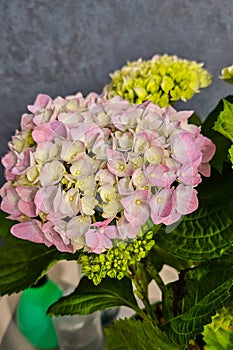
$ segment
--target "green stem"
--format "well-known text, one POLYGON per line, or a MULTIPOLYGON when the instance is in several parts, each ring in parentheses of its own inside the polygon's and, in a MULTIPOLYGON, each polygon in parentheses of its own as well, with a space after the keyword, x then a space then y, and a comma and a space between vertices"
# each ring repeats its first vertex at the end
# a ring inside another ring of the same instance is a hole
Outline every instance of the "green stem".
POLYGON ((167 288, 164 284, 158 272, 151 262, 147 260, 146 265, 146 269, 152 278, 156 283, 160 289, 162 294, 163 315, 163 317, 166 319, 170 319, 170 317, 172 317, 169 305, 169 297, 167 293, 167 288))
POLYGON ((141 317, 142 319, 150 323, 152 322, 151 319, 151 318, 148 314, 148 313, 144 311, 145 310, 139 308, 139 306, 136 310, 135 306, 133 309, 136 311, 137 315, 141 317))
POLYGON ((166 287, 165 286, 158 272, 151 262, 149 261, 147 261, 146 264, 146 268, 151 277, 153 278, 160 289, 162 293, 162 297, 164 296, 166 287))
POLYGON ((152 323, 156 323, 155 315, 154 314, 148 298, 148 280, 144 278, 146 277, 144 276, 145 272, 141 269, 144 269, 144 266, 142 264, 138 264, 136 270, 133 269, 131 279, 134 284, 136 288, 136 289, 135 293, 143 303, 145 308, 145 311, 143 311, 144 315, 146 315, 146 320, 152 323))
POLYGON ((150 304, 147 296, 144 290, 140 284, 140 283, 137 279, 133 279, 133 282, 136 288, 136 294, 140 299, 143 302, 145 309, 147 317, 147 320, 153 323, 154 323, 154 318, 153 311, 150 304))

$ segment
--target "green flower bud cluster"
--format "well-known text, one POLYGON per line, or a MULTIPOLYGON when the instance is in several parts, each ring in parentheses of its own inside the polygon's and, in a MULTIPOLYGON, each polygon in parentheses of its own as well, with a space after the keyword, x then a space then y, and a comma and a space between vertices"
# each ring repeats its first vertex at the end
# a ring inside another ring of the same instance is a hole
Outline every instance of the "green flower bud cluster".
POLYGON ((226 67, 222 69, 220 79, 222 79, 231 84, 233 84, 233 65, 226 67))
POLYGON ((142 259, 145 258, 153 246, 155 242, 153 239, 153 232, 149 231, 144 235, 136 240, 136 238, 130 241, 117 240, 112 248, 101 254, 89 253, 84 253, 79 256, 78 263, 81 265, 83 274, 87 276, 96 286, 100 283, 103 278, 107 277, 121 279, 126 276, 131 276, 130 267, 132 265, 134 265, 142 259))
POLYGON ((111 98, 118 95, 127 100, 134 103, 139 104, 149 100, 161 107, 167 106, 179 100, 187 101, 187 100, 192 98, 194 94, 199 92, 199 89, 207 87, 211 82, 211 75, 203 68, 203 64, 185 59, 180 59, 176 56, 161 55, 156 55, 149 60, 144 60, 140 59, 133 62, 129 62, 121 69, 114 72, 110 76, 112 80, 109 85, 105 86, 104 90, 108 98, 111 98))

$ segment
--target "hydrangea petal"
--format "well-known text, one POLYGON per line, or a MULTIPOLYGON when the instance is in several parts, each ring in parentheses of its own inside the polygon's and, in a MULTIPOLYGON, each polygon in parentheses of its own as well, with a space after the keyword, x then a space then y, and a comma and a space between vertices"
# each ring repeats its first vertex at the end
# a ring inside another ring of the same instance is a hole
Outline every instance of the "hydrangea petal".
POLYGON ((41 229, 41 223, 37 220, 30 220, 28 221, 27 221, 15 224, 11 229, 11 232, 15 237, 28 240, 32 242, 39 243, 44 243, 44 237, 43 233, 41 229))
POLYGON ((190 186, 185 186, 181 184, 176 188, 175 193, 176 191, 177 204, 176 208, 177 212, 183 215, 191 213, 197 209, 198 208, 198 204, 197 191, 190 186))

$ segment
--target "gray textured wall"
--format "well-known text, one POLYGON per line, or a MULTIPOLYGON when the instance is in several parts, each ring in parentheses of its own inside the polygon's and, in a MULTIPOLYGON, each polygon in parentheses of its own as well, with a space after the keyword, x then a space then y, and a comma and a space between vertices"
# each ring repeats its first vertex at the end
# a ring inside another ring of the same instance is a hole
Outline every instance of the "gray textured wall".
MULTIPOLYGON (((99 92, 108 81, 108 73, 118 68, 128 60, 134 60, 140 57, 149 58, 155 53, 163 53, 176 54, 182 57, 205 62, 208 70, 214 75, 218 76, 222 67, 233 63, 233 15, 232 0, 75 0, 0 0, 0 116, 1 120, 0 129, 0 157, 7 151, 7 142, 19 124, 21 114, 26 111, 26 106, 34 101, 36 95, 40 92, 48 93, 53 97, 60 95, 66 95, 81 91, 86 95, 90 90, 99 92)), ((195 106, 197 112, 204 115, 214 107, 218 98, 230 92, 230 86, 216 79, 216 84, 203 92, 192 100, 185 108, 195 106)), ((1 168, 0 182, 2 177, 1 168)))

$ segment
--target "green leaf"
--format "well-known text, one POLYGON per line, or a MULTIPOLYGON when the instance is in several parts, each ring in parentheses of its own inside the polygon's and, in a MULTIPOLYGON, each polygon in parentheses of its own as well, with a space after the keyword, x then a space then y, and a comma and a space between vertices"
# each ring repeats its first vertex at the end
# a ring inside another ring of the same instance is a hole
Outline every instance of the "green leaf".
POLYGON ((193 213, 184 217, 178 226, 172 232, 166 233, 165 228, 161 228, 155 237, 156 244, 161 248, 174 255, 188 260, 199 261, 216 258, 220 256, 226 251, 232 247, 233 239, 233 189, 232 180, 233 174, 232 169, 228 165, 221 176, 217 171, 213 171, 211 178, 203 179, 202 184, 198 186, 199 198, 199 208, 193 213))
MULTIPOLYGON (((222 99, 220 101, 214 110, 211 112, 202 125, 202 133, 206 136, 208 137, 215 143, 216 147, 216 152, 212 160, 211 161, 211 165, 213 166, 221 173, 223 168, 223 164, 228 158, 228 150, 231 146, 231 142, 218 132, 214 130, 213 129, 214 123, 216 122, 219 115, 224 108, 224 104, 222 99)), ((229 96, 224 99, 232 103, 233 103, 233 96, 229 96)))
POLYGON ((7 215, 1 209, 0 212, 0 237, 3 238, 8 236, 10 232, 10 228, 17 222, 10 220, 6 218, 7 215))
POLYGON ((224 109, 223 110, 219 115, 216 122, 215 123, 213 128, 216 132, 217 131, 227 138, 231 140, 233 143, 233 103, 228 102, 227 100, 223 100, 223 105, 224 109))
POLYGON ((230 302, 225 303, 224 307, 217 311, 216 315, 212 316, 212 322, 209 324, 204 326, 203 336, 206 343, 206 350, 217 350, 215 349, 224 350, 231 350, 233 342, 233 305, 232 294, 228 301, 230 302))
POLYGON ((4 240, 3 244, 0 248, 0 295, 11 294, 25 289, 35 282, 45 272, 52 261, 56 260, 56 251, 53 249, 47 249, 41 245, 35 246, 29 242, 17 239, 16 237, 9 240, 4 240))
MULTIPOLYGON (((233 282, 233 254, 226 254, 221 257, 210 261, 201 263, 200 265, 194 268, 189 269, 185 274, 184 278, 186 283, 186 293, 184 298, 183 305, 184 311, 186 311, 192 307, 198 301, 205 297, 205 296, 224 284, 229 282, 231 286, 233 282)), ((215 309, 217 310, 220 308, 219 306, 215 309)))
MULTIPOLYGON (((167 333, 169 339, 183 346, 187 345, 189 341, 202 331, 205 324, 211 322, 211 318, 222 305, 230 296, 230 292, 233 282, 233 256, 229 254, 210 262, 203 263, 198 266, 187 271, 184 277, 183 294, 183 298, 181 298, 180 303, 182 305, 183 313, 172 319, 160 328, 167 333)), ((178 285, 175 281, 174 285, 178 285)))
POLYGON ((0 222, 1 228, 0 235, 3 241, 0 247, 0 295, 9 294, 23 290, 27 288, 33 284, 48 271, 50 267, 58 261, 64 259, 71 260, 75 260, 78 258, 77 254, 61 253, 55 247, 47 248, 44 244, 39 244, 16 238, 9 232, 10 228, 14 223, 7 219, 5 219, 5 215, 1 211, 0 216, 0 222))
POLYGON ((233 144, 229 150, 230 160, 232 164, 232 168, 233 166, 233 144))
POLYGON ((206 343, 205 349, 208 350, 232 350, 233 340, 233 332, 227 331, 221 328, 216 332, 213 329, 205 327, 204 336, 204 340, 206 343))
POLYGON ((161 332, 157 326, 153 326, 150 324, 144 321, 143 322, 131 319, 117 320, 113 325, 105 330, 107 346, 107 350, 154 350, 181 350, 182 348, 177 346, 174 342, 170 342, 167 337, 165 333, 161 332))
POLYGON ((201 126, 202 124, 200 117, 195 113, 194 112, 191 116, 190 118, 189 116, 188 122, 189 124, 193 124, 197 126, 201 126))
POLYGON ((125 277, 121 280, 113 279, 109 278, 105 278, 99 285, 95 286, 92 281, 85 277, 83 277, 75 291, 71 294, 62 298, 51 306, 47 312, 51 315, 79 314, 81 315, 88 314, 98 310, 103 310, 105 309, 123 305, 127 306, 133 309, 140 314, 142 312, 138 307, 133 293, 131 280, 125 277))

